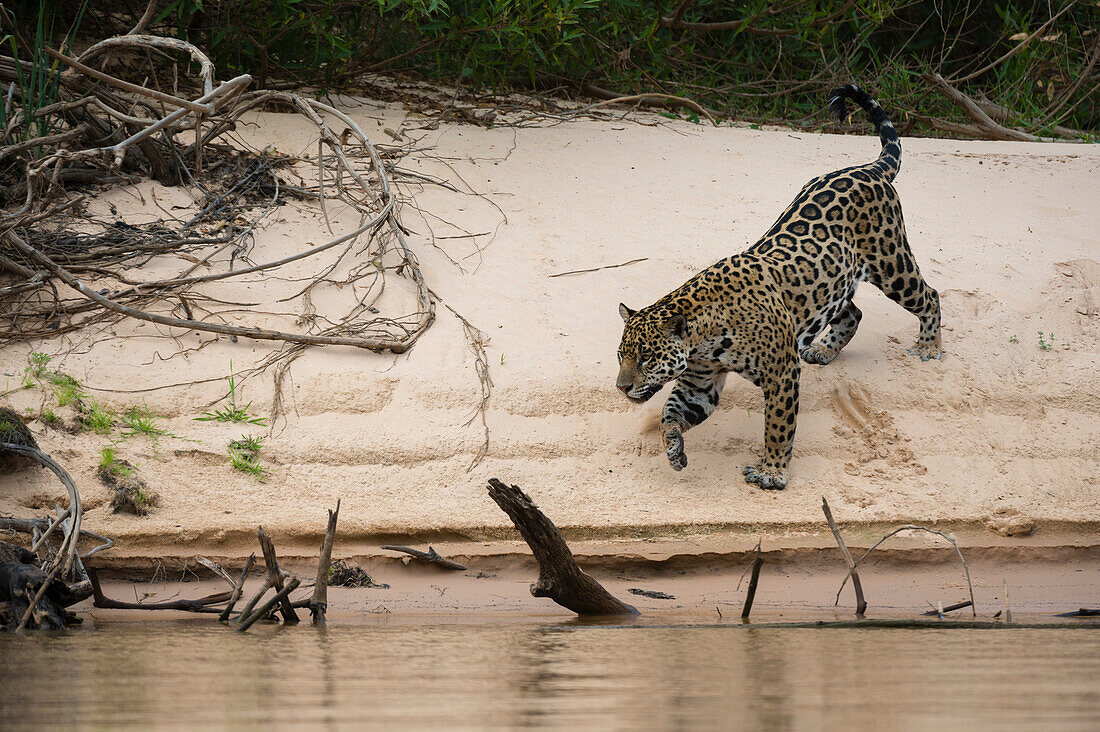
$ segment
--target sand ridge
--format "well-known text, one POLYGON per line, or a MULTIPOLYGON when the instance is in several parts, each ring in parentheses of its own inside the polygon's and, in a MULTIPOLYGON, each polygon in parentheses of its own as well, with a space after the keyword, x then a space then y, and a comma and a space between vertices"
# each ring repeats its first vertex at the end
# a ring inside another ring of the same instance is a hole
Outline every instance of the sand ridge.
MULTIPOLYGON (((32 344, 112 407, 145 402, 176 437, 117 439, 119 450, 161 494, 162 507, 144 519, 108 513, 105 490, 92 474, 105 438, 35 428, 41 446, 68 466, 90 504, 88 527, 136 545, 232 535, 262 523, 272 535, 319 534, 326 508, 342 497, 341 534, 360 537, 438 532, 459 536, 506 527, 507 519, 484 494, 489 476, 520 484, 559 525, 614 533, 668 527, 781 525, 820 521, 820 495, 827 495, 839 522, 952 521, 983 525, 1001 515, 1022 516, 1041 532, 1044 522, 1095 524, 1100 518, 1100 397, 1096 385, 1100 332, 1100 146, 904 139, 898 187, 915 256, 943 303, 945 359, 924 364, 904 352, 916 336, 917 321, 866 284, 855 297, 865 316, 853 342, 832 365, 803 369, 801 410, 788 490, 768 494, 743 483, 739 469, 761 451, 763 398, 750 383, 731 377, 716 415, 685 436, 689 467, 674 474, 652 427, 655 407, 633 407, 614 390, 620 300, 635 308, 650 303, 700 269, 755 242, 808 178, 877 155, 877 139, 667 122, 655 126, 585 120, 536 130, 442 125, 430 131, 397 107, 349 100, 346 109, 368 130, 403 129, 433 153, 404 161, 414 171, 452 181, 462 194, 426 186, 403 215, 426 280, 441 297, 485 333, 493 390, 487 415, 491 443, 485 460, 469 469, 484 436, 476 418, 477 378, 461 325, 442 307, 436 324, 408 354, 396 357, 337 348, 311 349, 293 364, 286 388, 287 412, 272 430, 192 420, 224 394, 230 358, 238 369, 271 353, 271 345, 178 333, 175 343, 151 324, 121 323, 110 333, 32 344), (267 435, 264 456, 272 472, 264 485, 231 469, 223 446, 243 432, 267 435), (553 278, 559 273, 643 259, 627 266, 553 278), (134 391, 194 378, 210 381, 182 388, 134 391), (1050 351, 1040 347, 1038 332, 1054 335, 1050 351), (176 348, 205 347, 165 360, 176 348)), ((280 208, 257 233, 253 259, 276 258, 322 236, 319 212, 299 204, 280 208)), ((103 196, 135 220, 161 215, 161 206, 195 206, 188 192, 147 182, 103 196)), ((209 290, 225 300, 261 303, 272 313, 256 325, 273 325, 298 316, 273 302, 299 270, 209 290)), ((43 471, 1 477, 0 511, 24 514, 61 493, 43 471)), ((264 113, 242 134, 289 152, 311 147, 304 126, 292 116, 264 113)), ((274 395, 270 374, 240 384, 241 397, 265 415, 274 395)), ((312 298, 319 312, 343 312, 356 294, 329 286, 312 298)), ((378 303, 384 312, 406 312, 413 295, 395 282, 378 303)), ((30 348, 0 351, 0 371, 19 378, 30 348)), ((12 395, 16 407, 38 406, 42 393, 12 395)), ((350 224, 349 212, 329 211, 335 226, 350 224)))

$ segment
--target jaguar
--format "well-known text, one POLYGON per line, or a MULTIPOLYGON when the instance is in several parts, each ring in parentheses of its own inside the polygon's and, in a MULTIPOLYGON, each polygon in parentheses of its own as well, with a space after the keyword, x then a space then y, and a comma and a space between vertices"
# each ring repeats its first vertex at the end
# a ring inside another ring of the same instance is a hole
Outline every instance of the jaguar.
POLYGON ((650 400, 668 382, 676 380, 661 414, 660 431, 671 467, 678 471, 687 466, 683 434, 709 417, 716 408, 728 373, 737 373, 762 389, 765 403, 764 457, 742 469, 746 482, 775 491, 787 487, 798 408, 801 364, 824 365, 833 361, 853 337, 863 315, 852 299, 860 282, 869 282, 920 320, 917 342, 909 351, 924 361, 942 356, 939 294, 923 279, 907 240, 899 197, 892 183, 900 169, 901 145, 897 131, 883 108, 860 87, 849 83, 833 91, 827 107, 841 120, 848 118, 847 99, 865 110, 880 137, 881 151, 874 161, 825 174, 809 181, 762 238, 746 250, 715 263, 651 305, 635 310, 619 303, 624 328, 618 352, 617 388, 634 403, 650 400))

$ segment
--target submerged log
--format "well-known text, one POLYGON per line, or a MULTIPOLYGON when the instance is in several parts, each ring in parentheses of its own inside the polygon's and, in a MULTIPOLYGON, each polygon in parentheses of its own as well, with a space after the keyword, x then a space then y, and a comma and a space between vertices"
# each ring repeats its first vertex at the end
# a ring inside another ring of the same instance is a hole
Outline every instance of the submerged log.
POLYGON ((495 478, 489 481, 489 495, 509 517, 531 549, 539 565, 539 579, 529 588, 534 597, 547 597, 579 615, 638 615, 636 608, 620 601, 609 593, 594 579, 580 569, 559 530, 535 505, 531 499, 517 486, 510 486, 495 478))

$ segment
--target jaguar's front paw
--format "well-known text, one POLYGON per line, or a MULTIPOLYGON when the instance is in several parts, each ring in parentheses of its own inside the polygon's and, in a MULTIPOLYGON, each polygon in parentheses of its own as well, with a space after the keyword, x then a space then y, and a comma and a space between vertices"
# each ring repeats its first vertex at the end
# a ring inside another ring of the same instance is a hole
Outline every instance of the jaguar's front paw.
POLYGON ((682 470, 687 464, 687 459, 684 450, 684 445, 682 434, 679 430, 671 430, 665 435, 665 439, 667 450, 667 454, 670 466, 676 471, 682 470))
POLYGON ((931 359, 941 359, 943 353, 941 345, 938 341, 928 344, 923 344, 919 341, 911 348, 907 352, 912 355, 918 356, 923 361, 927 361, 931 359))
POLYGON ((789 479, 785 470, 766 468, 762 461, 752 465, 747 465, 742 469, 746 482, 756 485, 762 489, 769 490, 783 490, 787 485, 789 479))

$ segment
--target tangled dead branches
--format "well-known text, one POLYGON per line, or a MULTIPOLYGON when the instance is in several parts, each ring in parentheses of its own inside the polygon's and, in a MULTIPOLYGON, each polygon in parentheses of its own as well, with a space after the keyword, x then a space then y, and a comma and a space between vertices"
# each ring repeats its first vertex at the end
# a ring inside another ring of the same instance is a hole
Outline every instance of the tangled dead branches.
MULTIPOLYGON (((10 207, 0 214, 0 346, 134 319, 155 323, 162 334, 172 337, 202 333, 283 343, 261 366, 276 366, 277 392, 288 363, 310 345, 346 346, 399 354, 409 349, 434 321, 438 299, 425 282, 398 215, 404 199, 393 184, 392 173, 411 147, 377 148, 350 115, 317 100, 284 91, 246 91, 252 79, 246 74, 218 84, 208 56, 188 42, 138 33, 103 40, 74 58, 48 48, 58 100, 35 109, 19 96, 27 91, 11 83, 7 109, 12 112, 0 143, 0 203, 10 207), (129 224, 83 190, 136 183, 145 177, 164 185, 184 184, 200 211, 184 218, 170 216, 151 223, 129 224), (322 243, 307 242, 282 256, 255 263, 250 256, 262 221, 283 205, 306 205, 321 216, 330 238, 322 243), (317 137, 316 155, 294 157, 250 145, 239 130, 253 126, 259 115, 274 111, 298 115, 310 123, 317 137), (185 70, 197 64, 201 96, 191 99, 162 91, 165 53, 186 55, 185 70), (325 287, 352 293, 341 316, 317 314, 312 297, 325 287), (150 80, 139 85, 96 69, 94 63, 129 54, 135 58, 126 75, 150 80), (257 302, 229 302, 218 285, 230 279, 262 291, 257 302), (274 280, 291 283, 295 291, 284 297, 267 287, 274 280), (398 296, 382 301, 388 279, 399 277, 398 296)), ((23 61, 0 55, 0 79, 13 83, 21 77, 23 61)), ((478 411, 485 410, 489 380, 479 369, 483 391, 478 411)), ((476 362, 485 363, 482 342, 473 338, 476 362)), ((468 334, 479 332, 456 312, 468 334)))

